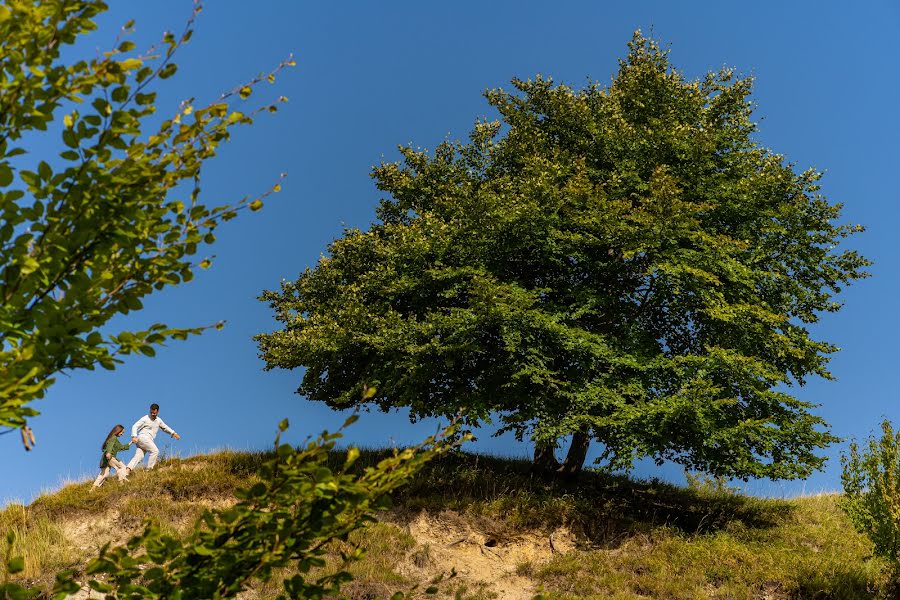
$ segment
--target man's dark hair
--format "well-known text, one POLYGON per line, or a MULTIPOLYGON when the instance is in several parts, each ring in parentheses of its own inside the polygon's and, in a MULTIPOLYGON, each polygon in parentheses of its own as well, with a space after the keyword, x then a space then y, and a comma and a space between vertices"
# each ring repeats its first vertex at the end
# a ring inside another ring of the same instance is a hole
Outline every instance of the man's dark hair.
POLYGON ((159 405, 155 403, 154 403, 150 405, 150 409, 151 411, 155 409, 158 410, 159 410, 159 405))

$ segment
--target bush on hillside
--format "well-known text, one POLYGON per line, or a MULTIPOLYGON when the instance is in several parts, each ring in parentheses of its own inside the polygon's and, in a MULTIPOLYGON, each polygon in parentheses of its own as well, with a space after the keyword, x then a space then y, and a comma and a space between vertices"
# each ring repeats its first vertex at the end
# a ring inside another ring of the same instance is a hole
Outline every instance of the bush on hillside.
POLYGON ((849 454, 842 456, 842 481, 845 494, 841 504, 857 531, 866 534, 874 544, 874 554, 888 559, 894 567, 895 575, 900 573, 898 558, 900 554, 900 431, 894 431, 889 420, 885 419, 881 424, 882 437, 870 436, 866 447, 861 448, 856 442, 851 443, 849 454))

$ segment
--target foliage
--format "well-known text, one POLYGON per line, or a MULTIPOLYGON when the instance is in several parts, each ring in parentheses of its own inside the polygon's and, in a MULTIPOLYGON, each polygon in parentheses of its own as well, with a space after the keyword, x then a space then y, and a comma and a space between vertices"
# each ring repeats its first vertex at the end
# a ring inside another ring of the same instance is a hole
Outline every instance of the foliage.
MULTIPOLYGON (((347 540, 350 533, 374 521, 374 514, 390 505, 389 493, 403 484, 430 460, 456 447, 465 436, 452 441, 446 436, 453 433, 452 425, 440 435, 430 437, 418 447, 397 451, 359 473, 352 472, 360 451, 350 448, 342 465, 336 470, 328 467, 329 456, 342 433, 324 433, 300 449, 279 442, 276 436, 275 451, 259 468, 260 481, 235 493, 240 502, 227 509, 205 511, 187 537, 165 534, 157 523, 148 521, 143 531, 122 546, 106 547, 86 567, 90 588, 114 598, 231 598, 245 590, 252 580, 266 581, 286 566, 296 566, 296 573, 283 580, 284 594, 278 597, 315 599, 336 593, 351 577, 346 568, 311 577, 309 570, 325 566, 326 544, 333 540, 347 540)), ((81 589, 71 573, 60 573, 52 593, 57 599, 81 589)), ((32 592, 7 580, 0 589, 0 597, 18 598, 32 592)), ((357 546, 342 553, 343 567, 362 558, 363 553, 357 546)), ((25 567, 22 557, 9 558, 7 573, 17 573, 25 567)), ((286 419, 279 427, 282 432, 288 427, 286 419)), ((357 418, 352 416, 345 427, 357 418)))
POLYGON ((501 428, 551 446, 568 433, 602 441, 604 467, 627 468, 639 457, 676 461, 689 469, 730 477, 804 478, 824 462, 815 452, 835 440, 810 404, 785 390, 815 375, 830 378, 826 363, 837 347, 812 337, 806 327, 824 311, 838 311, 835 296, 844 285, 865 276, 866 260, 853 251, 839 250, 841 241, 862 227, 836 224, 841 208, 820 195, 816 170, 795 173, 787 159, 764 148, 753 139, 751 81, 726 68, 691 82, 670 66, 667 52, 637 31, 611 85, 575 90, 542 77, 512 82, 516 92, 488 91, 486 100, 501 113, 501 121, 477 123, 468 142, 442 143, 432 155, 403 146, 403 163, 381 164, 372 174, 385 194, 369 231, 348 230, 311 269, 260 298, 271 305, 282 329, 256 337, 267 368, 305 368, 298 393, 339 408, 357 404, 364 383, 378 385, 373 403, 383 409, 408 406, 412 418, 455 413, 463 407, 472 424, 500 418, 501 428))
MULTIPOLYGON (((132 40, 118 40, 117 47, 91 60, 66 60, 66 51, 83 35, 95 29, 95 18, 108 7, 101 0, 11 0, 0 5, 0 299, 0 425, 25 428, 27 418, 38 414, 29 404, 43 395, 57 373, 75 369, 114 368, 124 354, 140 353, 153 357, 155 345, 201 332, 202 328, 176 329, 159 323, 144 331, 123 331, 111 336, 102 329, 115 315, 141 310, 143 298, 154 291, 190 280, 197 265, 191 259, 203 245, 214 243, 216 227, 243 209, 258 210, 262 197, 211 207, 199 202, 201 168, 236 126, 252 123, 257 112, 277 109, 274 105, 236 110, 231 104, 244 103, 257 83, 276 74, 264 75, 205 106, 187 98, 169 119, 157 119, 155 84, 175 74, 174 53, 191 38, 192 17, 182 35, 166 34, 159 45, 139 55, 132 40), (31 156, 28 147, 61 147, 59 156, 31 156)), ((208 268, 208 258, 198 264, 208 268)))
POLYGON ((881 438, 869 437, 867 448, 861 449, 855 441, 850 444, 849 454, 842 454, 842 480, 844 492, 841 504, 857 531, 866 534, 873 542, 875 555, 889 559, 896 569, 900 566, 900 482, 900 431, 895 432, 886 418, 881 424, 882 434, 881 438))
POLYGON ((738 492, 738 488, 729 485, 727 478, 720 476, 713 476, 703 473, 693 473, 685 470, 685 479, 688 488, 699 494, 717 495, 724 494, 733 494, 738 492))

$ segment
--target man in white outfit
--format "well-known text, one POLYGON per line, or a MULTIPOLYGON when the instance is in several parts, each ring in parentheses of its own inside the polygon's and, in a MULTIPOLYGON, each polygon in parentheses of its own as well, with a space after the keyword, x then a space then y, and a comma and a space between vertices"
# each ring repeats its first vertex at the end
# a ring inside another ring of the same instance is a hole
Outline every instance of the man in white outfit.
POLYGON ((159 452, 154 440, 160 428, 177 440, 181 437, 158 417, 159 405, 154 403, 150 407, 150 412, 132 425, 132 441, 136 446, 135 454, 127 465, 128 470, 132 471, 142 460, 146 452, 148 455, 147 469, 153 469, 156 463, 159 452))

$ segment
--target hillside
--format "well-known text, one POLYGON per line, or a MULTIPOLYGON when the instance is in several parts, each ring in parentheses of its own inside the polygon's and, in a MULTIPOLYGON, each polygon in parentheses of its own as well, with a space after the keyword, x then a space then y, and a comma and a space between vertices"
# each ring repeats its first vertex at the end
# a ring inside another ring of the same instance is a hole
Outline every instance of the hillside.
MULTIPOLYGON (((682 489, 656 482, 645 483, 588 472, 571 482, 545 480, 530 473, 525 462, 461 453, 434 462, 395 497, 394 508, 350 542, 368 548, 367 558, 353 567, 355 580, 344 589, 350 599, 388 598, 396 590, 411 590, 414 598, 438 575, 457 571, 457 576, 441 583, 439 597, 510 600, 527 599, 542 590, 552 598, 677 599, 714 598, 888 598, 884 564, 866 558, 871 549, 866 539, 855 533, 837 506, 837 495, 819 495, 784 501, 741 496, 706 483, 682 489)), ((0 512, 0 536, 12 529, 19 535, 18 551, 26 556, 26 568, 19 581, 45 588, 59 569, 80 570, 105 542, 124 543, 150 517, 174 534, 187 531, 203 510, 232 504, 234 489, 251 483, 262 454, 225 453, 166 461, 154 472, 137 471, 126 485, 110 480, 98 492, 89 492, 90 482, 75 483, 41 497, 28 506, 12 505, 0 512)), ((277 582, 259 586, 248 597, 271 598, 280 590, 277 582)), ((361 463, 376 461, 379 452, 364 452, 361 463)))

